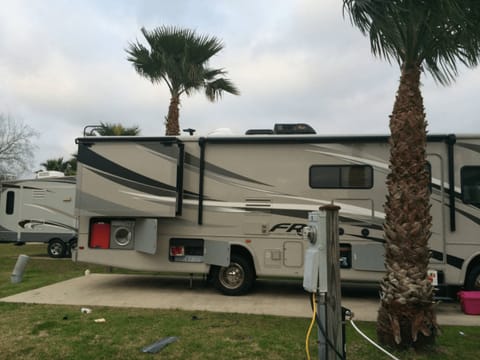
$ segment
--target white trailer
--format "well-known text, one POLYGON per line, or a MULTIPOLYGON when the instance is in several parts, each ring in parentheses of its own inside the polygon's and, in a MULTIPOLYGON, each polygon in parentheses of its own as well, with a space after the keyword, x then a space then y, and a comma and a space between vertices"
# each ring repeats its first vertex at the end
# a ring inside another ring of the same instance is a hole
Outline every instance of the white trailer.
POLYGON ((42 242, 48 244, 47 249, 49 256, 56 258, 63 257, 70 254, 71 247, 75 245, 77 236, 76 232, 75 201, 75 177, 65 176, 61 173, 55 172, 42 172, 34 179, 4 181, 0 185, 0 242, 7 242, 21 244, 28 242, 42 242))
MULTIPOLYGON (((380 280, 384 272, 383 206, 386 195, 385 179, 388 172, 389 145, 387 136, 262 135, 264 131, 252 131, 255 135, 218 137, 91 137, 78 139, 77 208, 79 219, 79 245, 73 256, 74 260, 137 270, 208 274, 218 289, 226 294, 235 295, 249 291, 256 277, 302 277, 306 244, 302 237, 308 213, 326 204, 340 205, 340 238, 341 276, 343 282, 374 283, 380 280)), ((445 284, 480 290, 480 136, 448 135, 429 135, 427 148, 429 169, 431 176, 431 212, 433 219, 432 236, 430 240, 432 280, 442 289, 445 284)))

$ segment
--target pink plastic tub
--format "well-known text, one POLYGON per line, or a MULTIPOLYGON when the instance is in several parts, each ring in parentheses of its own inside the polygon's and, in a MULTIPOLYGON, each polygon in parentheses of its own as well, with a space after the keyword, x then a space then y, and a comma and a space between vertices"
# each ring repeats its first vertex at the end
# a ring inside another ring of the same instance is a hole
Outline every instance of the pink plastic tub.
POLYGON ((459 296, 462 310, 465 314, 476 315, 480 315, 480 291, 460 291, 458 294, 459 296))

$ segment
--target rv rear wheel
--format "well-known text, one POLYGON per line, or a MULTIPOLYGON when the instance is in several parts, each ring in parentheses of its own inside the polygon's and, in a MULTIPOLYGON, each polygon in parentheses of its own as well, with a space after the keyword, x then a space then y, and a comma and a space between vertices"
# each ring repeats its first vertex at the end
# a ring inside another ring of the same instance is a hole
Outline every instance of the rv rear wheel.
POLYGON ((230 265, 226 267, 220 267, 216 266, 212 268, 212 278, 214 286, 224 294, 226 295, 233 296, 246 294, 252 288, 254 281, 254 276, 255 278, 253 267, 250 261, 239 255, 233 254, 232 253, 230 265))
POLYGON ((475 265, 470 271, 467 278, 465 286, 466 290, 479 291, 480 291, 480 265, 475 265))
POLYGON ((47 250, 50 257, 55 258, 60 258, 64 257, 66 252, 67 248, 66 244, 61 240, 59 239, 51 239, 48 244, 47 250))

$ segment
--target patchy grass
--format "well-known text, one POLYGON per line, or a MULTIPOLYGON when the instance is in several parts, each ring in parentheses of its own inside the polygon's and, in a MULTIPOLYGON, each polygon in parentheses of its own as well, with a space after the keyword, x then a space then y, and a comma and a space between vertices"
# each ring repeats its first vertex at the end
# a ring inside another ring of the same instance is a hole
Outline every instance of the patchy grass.
MULTIPOLYGON (((142 353, 141 349, 164 337, 176 336, 180 339, 161 351, 161 359, 301 359, 304 355, 305 319, 202 312, 172 311, 145 309, 121 309, 100 307, 92 309, 92 314, 83 314, 78 307, 62 306, 10 304, 0 303, 1 318, 0 357, 10 359, 142 359, 154 356, 142 353), (106 318, 106 323, 94 323, 97 318, 106 318)), ((314 346, 312 338, 312 350, 314 346)))
POLYGON ((106 267, 74 263, 69 258, 61 259, 55 259, 51 258, 47 255, 46 244, 29 243, 23 246, 16 246, 12 244, 0 244, 0 298, 24 291, 33 289, 76 277, 80 276, 84 273, 85 269, 89 268, 96 272, 105 272, 106 267), (26 267, 22 282, 13 285, 10 280, 13 269, 20 254, 28 255, 30 258, 26 267))
MULTIPOLYGON (((74 359, 187 359, 305 359, 305 336, 310 319, 254 315, 167 310, 93 307, 90 314, 81 314, 80 307, 72 306, 0 303, 0 359, 33 359, 37 360, 74 359), (167 336, 175 336, 180 339, 157 354, 144 354, 141 349, 167 336), (94 323, 97 318, 105 318, 105 323, 94 323)), ((82 275, 87 267, 96 272, 108 271, 105 267, 74 263, 67 259, 55 260, 47 257, 45 244, 31 244, 21 247, 16 247, 10 244, 0 244, 0 297, 6 296, 82 275), (10 276, 19 253, 31 256, 22 283, 10 284, 10 276)), ((404 360, 415 360, 477 359, 480 352, 480 327, 445 326, 437 340, 437 346, 424 355, 411 352, 394 352, 397 357, 404 360)), ((386 356, 358 335, 350 325, 346 323, 347 359, 386 359, 386 356)), ((357 322, 358 326, 371 338, 375 340, 375 323, 357 322)), ((311 359, 319 358, 316 351, 316 328, 309 340, 311 359)))
MULTIPOLYGON (((175 359, 305 359, 304 345, 309 319, 254 315, 217 313, 192 311, 97 307, 93 307, 91 314, 82 314, 79 307, 70 306, 0 303, 0 359, 33 359, 37 360, 66 359, 145 359, 150 358, 175 359), (169 345, 156 355, 142 353, 142 348, 168 336, 176 336, 180 340, 169 345), (94 323, 97 318, 105 318, 105 323, 94 323)), ((442 335, 438 337, 438 346, 427 354, 416 354, 412 352, 394 353, 401 359, 410 360, 439 359, 477 359, 480 352, 480 327, 444 327, 442 335)), ((385 355, 370 345, 347 324, 347 359, 386 359, 385 355)), ((359 322, 358 326, 368 335, 374 338, 375 330, 373 323, 359 322)), ((312 359, 317 359, 315 329, 309 342, 312 359)))

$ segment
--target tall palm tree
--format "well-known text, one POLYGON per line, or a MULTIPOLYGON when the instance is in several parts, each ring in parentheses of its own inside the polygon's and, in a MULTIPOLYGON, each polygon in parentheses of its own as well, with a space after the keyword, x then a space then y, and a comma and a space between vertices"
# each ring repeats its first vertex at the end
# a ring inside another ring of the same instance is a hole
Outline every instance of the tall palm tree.
POLYGON ((394 60, 400 65, 400 82, 390 119, 390 172, 387 178, 388 195, 384 206, 386 217, 384 225, 386 274, 381 284, 381 303, 378 315, 377 334, 380 342, 401 348, 408 347, 420 348, 434 342, 437 326, 433 303, 433 288, 427 277, 429 258, 428 240, 431 234, 431 222, 428 185, 429 179, 426 169, 426 123, 422 96, 420 89, 420 76, 426 69, 439 84, 449 85, 458 73, 457 61, 472 68, 478 64, 480 53, 480 0, 343 0, 344 12, 348 13, 353 24, 357 26, 363 34, 369 36, 372 53, 389 61, 394 60))
POLYGON ((138 73, 148 79, 153 83, 165 82, 169 89, 171 96, 166 123, 166 135, 180 135, 179 115, 180 96, 184 93, 188 96, 197 91, 204 90, 207 98, 212 102, 219 99, 224 92, 238 95, 239 91, 229 79, 223 77, 227 72, 222 69, 209 68, 208 63, 209 59, 223 49, 223 45, 221 41, 214 37, 198 35, 194 31, 171 26, 162 26, 149 31, 144 28, 140 29, 148 44, 148 48, 139 42, 130 43, 126 51, 129 55, 127 60, 131 62, 138 73))

